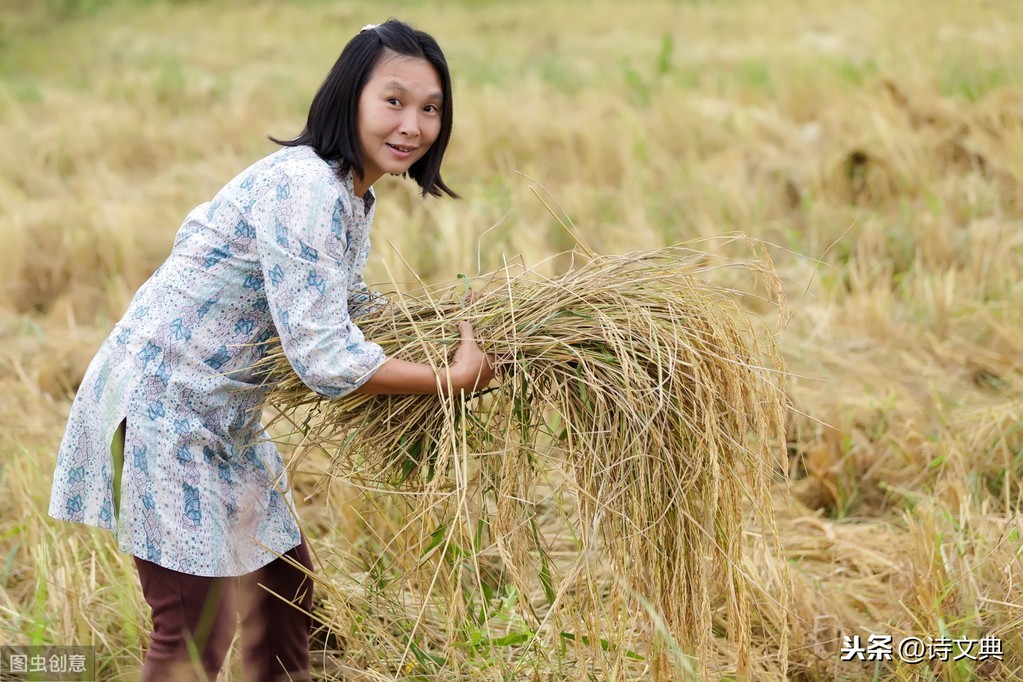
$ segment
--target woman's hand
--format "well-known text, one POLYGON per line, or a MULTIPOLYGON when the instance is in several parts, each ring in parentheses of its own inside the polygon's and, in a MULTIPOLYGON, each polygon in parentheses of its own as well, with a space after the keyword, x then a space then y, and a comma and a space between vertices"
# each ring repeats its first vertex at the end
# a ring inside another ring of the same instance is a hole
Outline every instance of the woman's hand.
POLYGON ((449 369, 450 390, 454 393, 464 390, 468 394, 485 388, 494 379, 496 358, 491 354, 483 353, 476 341, 471 323, 464 321, 458 324, 460 335, 460 342, 449 369))

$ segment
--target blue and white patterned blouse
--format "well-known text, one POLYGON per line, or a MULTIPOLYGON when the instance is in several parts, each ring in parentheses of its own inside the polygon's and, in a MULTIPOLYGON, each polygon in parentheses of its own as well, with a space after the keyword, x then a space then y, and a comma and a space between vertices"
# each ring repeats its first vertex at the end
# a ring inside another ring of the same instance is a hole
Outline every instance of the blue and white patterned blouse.
POLYGON ((141 288, 89 366, 73 404, 57 460, 49 512, 52 517, 115 530, 120 550, 176 571, 202 576, 235 576, 256 570, 301 542, 281 455, 265 437, 256 406, 266 392, 250 368, 266 350, 251 346, 278 334, 293 369, 312 390, 331 397, 346 395, 366 381, 386 359, 380 346, 366 341, 351 317, 369 299, 363 276, 368 254, 374 195, 355 196, 351 173, 343 181, 336 173, 337 163, 322 161, 310 147, 285 148, 257 162, 226 185, 212 201, 191 211, 179 231, 168 259, 141 288), (127 420, 119 508, 114 510, 111 440, 122 418, 127 420))

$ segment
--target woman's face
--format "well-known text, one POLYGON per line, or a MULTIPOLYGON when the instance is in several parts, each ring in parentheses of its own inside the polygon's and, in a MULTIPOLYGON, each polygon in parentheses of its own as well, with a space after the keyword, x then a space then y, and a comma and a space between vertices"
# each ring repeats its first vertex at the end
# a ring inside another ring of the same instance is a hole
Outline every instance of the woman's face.
POLYGON ((355 178, 356 193, 361 195, 385 173, 398 174, 404 173, 417 161, 424 156, 439 134, 441 125, 442 90, 438 75, 430 63, 423 59, 402 56, 388 50, 381 56, 360 96, 357 125, 365 174, 362 180, 355 178))

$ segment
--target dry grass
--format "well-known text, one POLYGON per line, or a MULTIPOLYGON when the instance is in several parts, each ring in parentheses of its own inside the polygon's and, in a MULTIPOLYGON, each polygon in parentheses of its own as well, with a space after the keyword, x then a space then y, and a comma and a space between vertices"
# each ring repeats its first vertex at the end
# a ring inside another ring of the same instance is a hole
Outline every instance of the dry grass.
MULTIPOLYGON (((400 288, 493 270, 518 257, 548 278, 564 273, 571 241, 530 192, 524 172, 549 188, 596 253, 621 253, 740 230, 768 243, 794 314, 776 340, 788 370, 787 469, 773 490, 783 561, 753 518, 747 522, 743 571, 752 578, 751 676, 755 679, 1014 679, 1023 674, 1020 511, 1023 474, 1023 283, 1023 4, 1008 2, 837 0, 709 3, 651 2, 534 4, 400 3, 391 11, 437 33, 455 74, 456 129, 445 176, 465 202, 420 202, 412 189, 389 178, 381 182, 369 281, 397 280, 400 288), (1005 660, 870 664, 839 661, 842 636, 871 634, 1003 638, 1005 660), (792 585, 788 610, 769 598, 792 585)), ((122 312, 132 292, 161 261, 184 214, 270 148, 262 136, 296 133, 308 98, 349 34, 378 17, 347 3, 129 3, 58 21, 36 13, 0 33, 0 483, 0 640, 96 644, 108 678, 136 678, 146 620, 131 568, 105 535, 48 522, 44 513, 54 455, 74 387, 90 355, 122 312)), ((604 611, 549 650, 516 641, 481 647, 457 672, 433 662, 437 642, 497 640, 533 628, 524 614, 547 597, 532 575, 517 581, 497 562, 466 582, 487 585, 504 627, 472 625, 455 550, 427 558, 442 568, 429 609, 415 599, 422 586, 391 579, 411 568, 387 563, 439 527, 443 512, 406 528, 416 500, 342 483, 316 487, 330 463, 322 453, 309 453, 296 480, 305 528, 320 556, 318 613, 333 619, 324 640, 334 677, 377 679, 423 675, 534 679, 642 679, 644 662, 600 647, 600 639, 632 642, 637 653, 655 637, 633 627, 648 616, 626 608, 628 576, 595 556, 561 603, 603 602, 604 611), (405 613, 408 628, 424 612, 418 632, 365 625, 405 613), (444 629, 464 615, 462 633, 444 629), (607 591, 587 597, 586 583, 607 591)), ((536 513, 539 539, 565 538, 579 510, 565 471, 551 473, 536 513)), ((719 671, 734 667, 722 603, 714 603, 713 653, 719 671)), ((545 544, 553 579, 568 575, 580 544, 545 544)), ((746 310, 773 325, 775 312, 754 297, 740 297, 746 310)), ((463 524, 448 544, 471 552, 475 529, 463 524)), ((722 274, 722 286, 748 291, 742 277, 722 274)))
MULTIPOLYGON (((748 675, 751 638, 749 582, 743 567, 744 508, 773 533, 769 485, 783 439, 784 403, 778 367, 760 367, 775 354, 760 352, 757 336, 725 292, 700 279, 725 267, 743 267, 776 291, 769 263, 731 263, 712 257, 711 244, 700 244, 700 250, 679 247, 617 256, 592 257, 558 278, 538 278, 528 269, 510 268, 481 277, 484 287, 468 302, 465 284, 395 296, 392 304, 360 320, 360 329, 393 356, 444 367, 458 319, 470 320, 503 376, 494 388, 471 400, 441 400, 428 396, 352 396, 339 400, 324 399, 303 386, 278 345, 264 359, 273 388, 268 401, 301 438, 293 467, 312 449, 329 454, 331 477, 360 485, 414 490, 406 524, 419 535, 392 561, 409 569, 400 579, 423 590, 413 597, 424 605, 451 587, 438 585, 438 571, 453 563, 447 548, 458 546, 457 561, 477 579, 462 587, 466 603, 483 605, 480 613, 448 612, 455 622, 440 622, 449 633, 473 618, 484 634, 475 646, 492 649, 495 640, 552 649, 581 617, 589 630, 591 656, 627 650, 639 649, 648 676, 673 677, 681 671, 664 652, 673 645, 711 675, 715 600, 725 608, 726 642, 733 650, 735 671, 748 675), (515 633, 492 634, 495 589, 482 586, 482 565, 509 575, 508 586, 523 594, 543 593, 539 604, 525 602, 519 612, 527 626, 515 633), (562 535, 539 537, 536 510, 557 478, 566 484, 553 492, 573 509, 562 535), (606 589, 630 612, 653 611, 619 634, 604 633, 606 589), (564 575, 551 569, 550 545, 576 545, 577 559, 564 575), (620 585, 587 575, 587 563, 604 554, 620 585), (660 621, 666 631, 643 641, 660 621)), ((463 635, 436 642, 447 664, 457 667, 466 652, 463 635)), ((787 609, 785 590, 771 596, 787 609)), ((456 571, 444 577, 457 584, 464 578, 456 571)), ((427 618, 425 605, 412 631, 427 618)))

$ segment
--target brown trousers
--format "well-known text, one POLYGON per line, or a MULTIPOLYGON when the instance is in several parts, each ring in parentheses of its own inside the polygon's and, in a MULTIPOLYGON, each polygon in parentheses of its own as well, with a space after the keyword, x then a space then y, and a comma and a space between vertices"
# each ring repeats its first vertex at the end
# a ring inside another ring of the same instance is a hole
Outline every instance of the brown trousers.
MULTIPOLYGON (((303 572, 284 559, 277 559, 259 570, 239 577, 200 577, 177 572, 135 557, 144 596, 152 610, 153 630, 142 670, 142 682, 173 682, 193 680, 216 680, 236 631, 236 619, 240 611, 242 632, 241 642, 244 679, 262 682, 310 679, 309 637, 311 630, 312 582, 303 572)), ((312 564, 308 548, 304 541, 284 555, 311 571, 312 564)))

